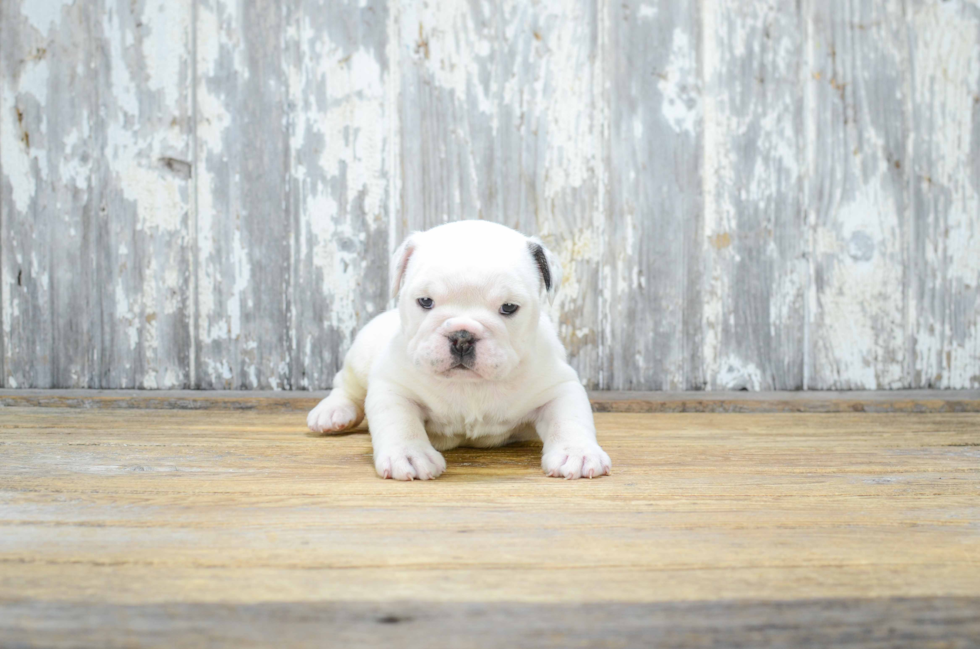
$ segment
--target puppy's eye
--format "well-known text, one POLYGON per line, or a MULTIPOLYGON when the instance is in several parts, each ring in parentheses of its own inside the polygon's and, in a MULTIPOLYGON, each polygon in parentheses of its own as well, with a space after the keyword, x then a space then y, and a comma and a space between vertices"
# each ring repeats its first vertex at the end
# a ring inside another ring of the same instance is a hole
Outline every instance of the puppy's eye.
POLYGON ((518 311, 519 307, 518 305, 510 303, 504 303, 500 308, 499 312, 503 315, 512 315, 518 311))
POLYGON ((419 306, 426 310, 431 309, 434 305, 433 300, 428 297, 421 297, 423 298, 418 298, 417 302, 419 306))

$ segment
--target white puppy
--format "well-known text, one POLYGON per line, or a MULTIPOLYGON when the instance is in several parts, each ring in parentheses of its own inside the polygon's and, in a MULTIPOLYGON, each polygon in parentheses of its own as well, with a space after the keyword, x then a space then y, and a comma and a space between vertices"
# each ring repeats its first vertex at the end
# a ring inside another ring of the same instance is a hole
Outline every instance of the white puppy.
POLYGON ((542 298, 554 299, 563 273, 556 258, 537 240, 500 225, 478 220, 450 223, 411 236, 398 248, 391 263, 391 285, 398 307, 375 317, 357 336, 333 384, 333 392, 310 412, 307 423, 314 432, 339 432, 357 426, 366 415, 374 449, 374 463, 379 476, 404 480, 436 478, 447 468, 441 452, 461 445, 486 448, 539 436, 543 443, 542 467, 546 475, 565 478, 596 477, 611 473, 611 460, 598 444, 589 400, 542 305, 542 298))

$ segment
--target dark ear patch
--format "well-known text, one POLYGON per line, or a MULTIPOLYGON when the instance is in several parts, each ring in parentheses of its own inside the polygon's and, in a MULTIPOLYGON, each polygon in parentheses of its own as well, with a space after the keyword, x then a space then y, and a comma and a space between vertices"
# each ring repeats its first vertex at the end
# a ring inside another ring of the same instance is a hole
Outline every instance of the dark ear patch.
POLYGON ((549 266, 545 252, 541 245, 533 242, 528 242, 528 246, 532 256, 538 268, 543 279, 546 291, 550 291, 552 287, 552 280, 549 266))

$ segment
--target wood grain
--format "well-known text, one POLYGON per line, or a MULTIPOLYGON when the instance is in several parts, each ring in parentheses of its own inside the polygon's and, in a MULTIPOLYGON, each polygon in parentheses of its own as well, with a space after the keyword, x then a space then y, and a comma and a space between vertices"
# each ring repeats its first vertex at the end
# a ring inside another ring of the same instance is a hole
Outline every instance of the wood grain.
POLYGON ((389 291, 386 271, 389 257, 390 164, 387 150, 396 144, 388 141, 386 83, 389 78, 385 2, 353 4, 306 0, 285 5, 286 70, 288 79, 289 169, 289 211, 293 229, 290 328, 291 346, 290 387, 313 390, 330 384, 359 328, 387 308, 389 291))
POLYGON ((287 81, 283 63, 283 17, 280 5, 256 0, 201 0, 198 4, 196 104, 197 126, 197 274, 197 348, 194 386, 204 388, 289 388, 292 376, 290 326, 292 267, 292 223, 287 210, 287 179, 290 173, 286 123, 287 81))
POLYGON ((307 611, 348 611, 354 619, 404 615, 430 627, 436 621, 418 612, 429 605, 452 620, 471 615, 460 603, 480 604, 487 616, 528 604, 521 626, 537 618, 545 631, 584 604, 596 603, 594 621, 614 628, 627 611, 647 611, 653 618, 619 628, 667 632, 670 609, 695 631, 718 628, 694 612, 714 610, 717 626, 784 622, 796 634, 805 620, 826 619, 853 629, 885 624, 949 641, 976 627, 966 605, 980 598, 980 541, 975 522, 979 436, 978 414, 899 415, 872 414, 671 415, 599 414, 599 437, 614 461, 614 474, 600 480, 565 482, 540 475, 540 445, 524 444, 488 451, 463 449, 448 453, 449 471, 436 482, 402 484, 375 477, 366 434, 324 438, 306 433, 301 413, 5 408, 0 420, 0 624, 5 636, 64 643, 76 631, 94 639, 93 619, 115 624, 119 638, 159 631, 165 638, 222 636, 228 616, 253 612, 278 626, 307 611), (164 626, 180 607, 196 608, 188 623, 164 626))
POLYGON ((701 171, 703 152, 702 85, 698 73, 701 36, 698 10, 695 4, 628 2, 609 3, 608 39, 610 112, 609 165, 609 206, 606 247, 603 260, 604 328, 602 388, 622 390, 641 389, 702 389, 705 385, 703 360, 702 303, 703 216, 701 171))
POLYGON ((980 383, 980 218, 980 37, 980 6, 972 2, 913 2, 909 17, 912 77, 910 95, 913 135, 910 188, 915 217, 910 226, 908 309, 913 336, 909 342, 907 363, 913 385, 924 387, 945 387, 980 383))
POLYGON ((804 30, 798 4, 786 2, 707 3, 702 10, 704 22, 704 236, 703 355, 708 387, 715 389, 783 390, 803 388, 805 326, 806 248, 802 191, 803 96, 799 91, 799 76, 804 63, 804 30))
POLYGON ((206 646, 211 647, 323 647, 327 637, 331 647, 374 647, 394 644, 454 649, 517 646, 528 649, 582 647, 668 647, 684 649, 786 647, 809 649, 836 647, 851 649, 897 646, 968 649, 974 646, 980 627, 975 614, 980 598, 929 597, 811 600, 784 602, 731 602, 540 604, 525 603, 303 602, 251 604, 203 604, 123 605, 76 603, 17 602, 0 607, 0 630, 11 645, 130 647, 206 646))
POLYGON ((907 373, 907 340, 916 336, 906 325, 909 224, 908 155, 911 116, 908 111, 911 73, 908 45, 909 34, 901 2, 812 3, 809 14, 811 71, 806 85, 813 111, 807 143, 811 173, 807 202, 811 228, 812 282, 810 288, 810 306, 813 322, 809 339, 811 364, 807 385, 843 389, 918 387, 907 373))
POLYGON ((683 6, 658 0, 367 1, 136 0, 132 3, 7 0, 0 12, 0 388, 326 389, 357 329, 387 306, 387 258, 407 232, 458 218, 488 218, 543 236, 565 265, 565 281, 552 313, 581 380, 593 390, 714 390, 980 388, 980 187, 980 10, 969 0, 696 3, 683 6))
POLYGON ((187 226, 192 193, 190 184, 192 3, 188 0, 162 4, 136 2, 116 8, 100 2, 83 7, 48 3, 4 3, 2 62, 4 90, 2 108, 4 173, 2 219, 4 384, 10 387, 37 385, 120 388, 188 387, 190 252, 187 226))
POLYGON ((600 272, 604 238, 602 173, 604 145, 600 109, 595 103, 602 89, 597 10, 594 0, 486 3, 445 1, 432 3, 403 2, 398 24, 400 77, 399 112, 402 207, 394 238, 459 218, 484 218, 540 236, 561 259, 565 278, 552 313, 573 364, 588 387, 600 387, 600 272))

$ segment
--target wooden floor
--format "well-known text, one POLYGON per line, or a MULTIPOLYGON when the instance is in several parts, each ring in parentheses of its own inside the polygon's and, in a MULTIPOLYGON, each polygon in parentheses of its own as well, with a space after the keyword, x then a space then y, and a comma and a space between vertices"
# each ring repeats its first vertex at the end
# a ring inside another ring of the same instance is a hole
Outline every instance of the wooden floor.
POLYGON ((568 482, 541 475, 538 445, 448 452, 449 471, 437 481, 402 483, 376 478, 367 434, 323 437, 306 432, 303 414, 291 411, 139 410, 0 407, 0 646, 276 646, 525 647, 741 646, 980 647, 980 414, 597 414, 600 439, 615 464, 612 477, 568 482))

